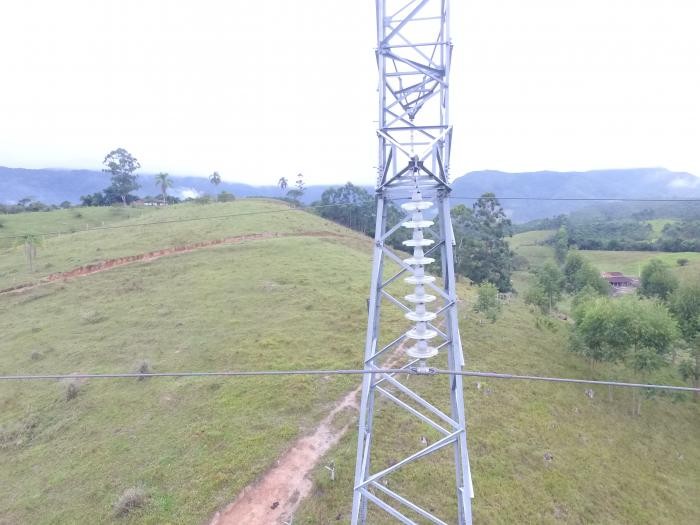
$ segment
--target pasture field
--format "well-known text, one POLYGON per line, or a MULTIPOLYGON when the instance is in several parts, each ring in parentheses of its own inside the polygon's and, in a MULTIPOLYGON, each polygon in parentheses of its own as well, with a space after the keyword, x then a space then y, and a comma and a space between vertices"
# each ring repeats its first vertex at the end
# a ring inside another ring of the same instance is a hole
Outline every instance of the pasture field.
POLYGON ((679 221, 675 219, 662 218, 652 219, 644 221, 652 226, 652 240, 656 240, 660 237, 664 227, 668 224, 673 224, 679 222, 679 221))
POLYGON ((681 279, 691 279, 698 274, 700 267, 700 252, 659 252, 637 251, 611 251, 583 250, 579 252, 586 257, 601 271, 619 271, 631 276, 639 276, 644 265, 653 259, 660 259, 670 266, 681 279), (676 260, 684 258, 690 262, 684 267, 678 267, 676 260))
MULTIPOLYGON (((669 265, 682 282, 700 282, 700 252, 673 252, 627 251, 580 250, 579 253, 591 261, 599 271, 618 271, 630 276, 639 276, 642 268, 652 259, 660 259, 669 265), (688 259, 687 265, 682 267, 677 264, 678 259, 688 259)), ((551 230, 539 230, 514 235, 508 242, 516 253, 525 257, 529 261, 531 268, 535 268, 549 261, 554 261, 554 252, 551 246, 541 244, 555 233, 551 230)), ((522 276, 515 275, 516 284, 523 282, 522 276)), ((670 221, 663 219, 659 219, 655 221, 670 221)))
MULTIPOLYGON (((93 261, 235 235, 258 233, 286 233, 289 237, 257 239, 182 253, 0 296, 0 374, 135 371, 146 361, 153 371, 357 368, 362 360, 371 251, 371 240, 305 212, 285 210, 280 203, 242 200, 231 204, 185 205, 149 212, 148 220, 230 214, 237 217, 78 233, 48 240, 39 250, 40 262, 53 265, 23 277, 32 279, 93 261)), ((0 524, 99 523, 130 524, 203 523, 269 468, 295 439, 310 432, 333 404, 360 382, 357 376, 290 377, 238 379, 206 378, 14 382, 0 382, 0 524), (129 487, 142 487, 149 497, 144 507, 123 516, 115 515, 114 502, 129 487), (66 398, 69 387, 78 392, 74 399, 66 398)), ((592 399, 584 394, 584 386, 466 380, 465 384, 475 491, 475 520, 482 523, 541 522, 698 523, 700 511, 695 503, 700 469, 700 408, 686 396, 658 394, 645 401, 641 417, 630 416, 631 392, 596 389, 592 399)), ((469 369, 579 377, 635 379, 622 367, 604 367, 594 370, 567 349, 567 322, 543 319, 517 298, 507 303, 497 323, 479 323, 471 308, 473 289, 462 284, 461 335, 469 369)), ((337 464, 336 482, 321 465, 315 470, 313 495, 304 502, 293 523, 346 523, 349 518, 356 433, 353 429, 323 460, 337 464)), ((445 456, 390 478, 390 487, 432 507, 445 509, 446 522, 454 521, 451 489, 452 477, 445 456)), ((436 437, 406 415, 381 407, 377 421, 378 466, 389 465, 397 454, 419 449, 422 434, 432 441, 436 437)), ((416 389, 438 393, 447 389, 445 377, 410 378, 416 389)), ((6 272, 24 262, 12 251, 0 254, 0 266, 6 272)), ((383 310, 391 327, 398 331, 400 314, 388 306, 383 310)), ((678 382, 669 369, 649 379, 678 382)), ((380 514, 371 523, 389 523, 380 514)))
POLYGON ((521 256, 525 257, 528 261, 530 268, 534 269, 542 265, 549 260, 553 260, 554 254, 553 249, 550 245, 543 244, 555 234, 554 230, 539 230, 521 233, 514 235, 507 240, 511 249, 521 256))
POLYGON ((278 201, 250 199, 230 203, 200 204, 183 204, 161 208, 122 208, 118 207, 84 208, 2 216, 6 224, 0 236, 31 234, 38 235, 53 231, 72 214, 81 214, 80 223, 93 225, 87 230, 79 229, 71 235, 48 235, 39 242, 33 273, 29 270, 22 241, 14 241, 0 251, 0 289, 21 283, 35 281, 49 274, 66 271, 76 267, 107 259, 138 254, 158 249, 184 245, 195 242, 256 233, 296 233, 319 229, 336 232, 345 231, 332 223, 292 208, 278 201), (103 223, 109 229, 94 229, 103 223), (27 221, 26 225, 21 221, 24 217, 27 221))

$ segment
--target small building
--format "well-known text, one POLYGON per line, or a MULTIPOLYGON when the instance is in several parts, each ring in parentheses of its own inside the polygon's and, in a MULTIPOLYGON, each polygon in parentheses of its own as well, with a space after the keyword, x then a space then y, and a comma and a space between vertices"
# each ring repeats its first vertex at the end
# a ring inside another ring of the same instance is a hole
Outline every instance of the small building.
POLYGON ((639 281, 637 278, 625 276, 620 272, 602 272, 601 277, 607 281, 613 288, 633 288, 639 286, 639 281))

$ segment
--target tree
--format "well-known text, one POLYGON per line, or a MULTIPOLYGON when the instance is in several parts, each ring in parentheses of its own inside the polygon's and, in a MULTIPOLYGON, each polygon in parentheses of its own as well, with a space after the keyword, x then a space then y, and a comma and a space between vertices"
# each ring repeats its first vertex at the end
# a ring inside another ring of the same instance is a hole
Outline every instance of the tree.
POLYGON ((219 193, 217 200, 219 202, 231 202, 235 201, 235 195, 231 193, 224 190, 219 193))
POLYGON ((304 177, 302 173, 298 173, 297 176, 295 184, 297 190, 298 190, 300 194, 301 196, 305 192, 305 188, 304 177))
POLYGON ((155 180, 156 186, 159 186, 161 190, 162 199, 164 205, 167 205, 167 189, 173 186, 173 182, 168 173, 161 172, 155 175, 155 180))
POLYGON ((83 196, 80 197, 81 202, 81 206, 106 206, 105 197, 102 192, 96 192, 96 193, 83 196))
POLYGON ((457 206, 451 210, 456 243, 455 252, 455 270, 476 283, 491 282, 502 292, 510 291, 512 287, 511 278, 513 254, 504 237, 512 235, 512 226, 510 221, 493 193, 484 193, 470 209, 463 205, 457 206))
POLYGON ((607 298, 587 296, 589 297, 580 297, 572 312, 575 323, 571 343, 571 350, 585 357, 589 362, 592 370, 599 362, 614 362, 623 359, 622 343, 613 337, 616 335, 612 322, 614 315, 615 304, 607 298))
MULTIPOLYGON (((648 374, 666 364, 665 358, 678 334, 678 325, 664 304, 654 300, 627 297, 620 299, 613 299, 606 297, 598 297, 578 304, 573 313, 575 321, 572 349, 591 359, 592 363, 602 361, 624 361, 639 375, 646 381, 648 374)), ((640 415, 642 397, 633 392, 633 414, 640 415)))
POLYGON ((564 278, 562 273, 557 266, 549 262, 547 262, 535 272, 536 282, 536 287, 541 290, 548 303, 548 311, 550 311, 555 307, 557 302, 561 299, 564 283, 564 278))
POLYGON ((483 314, 494 323, 501 309, 501 306, 498 300, 498 289, 492 283, 486 282, 480 284, 477 289, 477 300, 474 306, 474 310, 483 314))
POLYGON ((103 164, 107 167, 102 171, 111 174, 111 184, 110 188, 120 197, 124 206, 127 206, 128 197, 131 192, 139 189, 138 176, 133 173, 141 167, 137 159, 132 156, 129 152, 122 148, 119 148, 110 152, 105 158, 103 164))
POLYGON ((321 199, 312 204, 320 216, 371 236, 374 236, 375 219, 376 213, 374 197, 363 188, 348 182, 345 186, 329 188, 322 193, 321 199))
POLYGON ((657 297, 663 300, 667 300, 670 295, 678 286, 678 279, 671 272, 669 267, 662 260, 654 259, 645 265, 641 273, 640 294, 646 297, 657 297))
POLYGON ((209 182, 213 184, 218 187, 218 186, 221 182, 221 177, 219 173, 215 171, 209 177, 209 182))
POLYGON ((285 191, 288 186, 288 179, 283 176, 278 180, 277 184, 282 191, 282 192, 286 192, 285 191))
POLYGON ((593 267, 591 263, 587 260, 576 250, 570 250, 566 257, 563 269, 565 288, 567 292, 575 294, 579 292, 584 288, 588 286, 594 290, 600 295, 604 295, 608 293, 609 289, 608 283, 602 278, 597 270, 593 267))
POLYGON ((557 261, 560 265, 564 264, 567 254, 569 241, 568 236, 568 232, 566 226, 562 225, 558 230, 554 237, 554 243, 555 257, 557 261))
POLYGON ((292 189, 287 192, 287 198, 292 199, 297 205, 301 204, 299 200, 302 196, 303 194, 304 193, 296 189, 292 189))
MULTIPOLYGON (((677 321, 682 337, 689 346, 690 354, 690 360, 685 361, 680 364, 679 370, 684 380, 689 381, 697 388, 700 384, 700 286, 696 284, 691 286, 685 286, 676 290, 670 297, 669 301, 670 309, 677 321)), ((695 396, 696 400, 700 397, 696 391, 695 396)))

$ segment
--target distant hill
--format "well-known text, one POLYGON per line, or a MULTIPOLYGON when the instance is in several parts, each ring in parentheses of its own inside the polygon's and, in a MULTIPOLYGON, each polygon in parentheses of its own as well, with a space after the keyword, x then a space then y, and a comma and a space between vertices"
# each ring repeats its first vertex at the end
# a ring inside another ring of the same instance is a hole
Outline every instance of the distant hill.
MULTIPOLYGON (((473 201, 457 199, 458 197, 476 197, 487 191, 494 192, 497 197, 579 198, 585 199, 600 198, 632 198, 647 199, 700 198, 700 178, 687 173, 674 172, 661 168, 644 168, 640 169, 602 170, 583 172, 556 172, 548 171, 525 173, 508 173, 497 171, 482 171, 469 173, 453 181, 453 194, 456 202, 469 203, 473 201)), ((595 203, 588 201, 557 201, 503 200, 502 204, 516 223, 563 214, 590 207, 595 203)))
MULTIPOLYGON (((109 185, 109 177, 103 172, 91 170, 37 169, 9 168, 0 166, 0 203, 13 203, 24 197, 30 196, 47 204, 59 204, 65 200, 75 204, 79 203, 81 196, 101 191, 109 185)), ((214 194, 225 190, 239 197, 263 196, 270 197, 280 197, 282 192, 277 186, 254 186, 246 184, 222 182, 217 186, 212 185, 207 178, 190 176, 173 176, 174 186, 169 193, 181 198, 192 197, 205 193, 214 194)), ((154 182, 152 174, 140 174, 141 189, 137 192, 140 196, 157 195, 159 191, 154 182)), ((306 188, 305 200, 310 201, 318 199, 327 186, 310 186, 306 188)))
MULTIPOLYGON (((498 197, 591 198, 614 197, 637 198, 700 198, 700 178, 687 173, 674 172, 661 168, 645 168, 641 169, 605 170, 582 172, 558 172, 548 171, 525 173, 508 173, 497 171, 481 171, 469 173, 454 180, 453 191, 456 203, 471 204, 471 200, 463 198, 477 197, 485 192, 494 192, 498 197)), ((99 191, 108 185, 108 177, 100 171, 49 169, 25 169, 0 167, 0 203, 14 202, 29 195, 48 204, 58 204, 64 201, 79 203, 80 196, 99 191)), ((283 193, 276 186, 254 186, 245 184, 223 182, 217 187, 212 186, 206 178, 173 176, 175 183, 171 193, 179 197, 194 196, 199 193, 215 193, 225 190, 239 197, 262 196, 279 196, 283 193)), ((591 201, 550 201, 504 200, 503 204, 514 221, 519 223, 570 212, 591 206, 591 201)), ((140 195, 155 195, 158 191, 150 175, 144 173, 141 177, 140 195)), ((327 186, 309 186, 304 197, 307 203, 318 199, 327 186)))

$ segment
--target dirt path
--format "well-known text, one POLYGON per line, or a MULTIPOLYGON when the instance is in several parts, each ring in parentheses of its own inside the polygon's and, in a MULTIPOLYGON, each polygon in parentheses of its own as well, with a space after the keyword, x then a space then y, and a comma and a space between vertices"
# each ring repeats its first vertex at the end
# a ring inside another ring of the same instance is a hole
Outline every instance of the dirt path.
POLYGON ((271 233, 267 232, 228 237, 210 240, 174 247, 157 250, 140 254, 105 260, 78 267, 68 271, 50 274, 33 283, 23 283, 4 289, 0 289, 0 295, 25 291, 55 282, 89 275, 110 270, 114 268, 138 262, 150 262, 165 257, 177 254, 187 253, 220 245, 236 244, 248 241, 287 237, 346 237, 341 234, 325 231, 307 231, 309 232, 285 233, 271 233))
POLYGON ((333 420, 337 414, 346 409, 358 410, 358 393, 362 387, 358 387, 343 397, 320 423, 313 433, 298 440, 294 444, 263 477, 259 482, 244 489, 231 504, 214 516, 209 525, 276 525, 289 522, 302 500, 310 494, 313 484, 309 474, 319 461, 345 434, 351 425, 350 423, 339 429, 334 428, 333 420))
MULTIPOLYGON (((351 422, 340 428, 335 428, 332 423, 336 415, 347 409, 357 412, 359 408, 358 395, 362 384, 339 400, 311 434, 297 440, 294 444, 259 481, 247 487, 224 509, 215 514, 209 525, 282 525, 290 522, 299 505, 311 492, 313 484, 310 474, 325 454, 340 441, 350 428, 356 426, 356 419, 352 418, 351 422)), ((390 368, 397 365, 403 354, 403 344, 396 348, 384 366, 390 368)))

